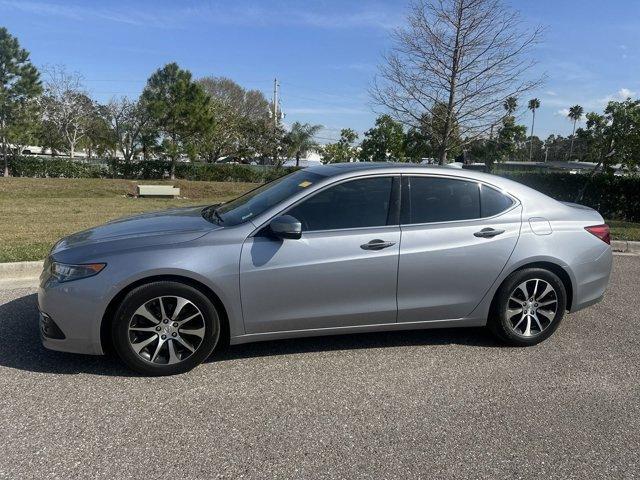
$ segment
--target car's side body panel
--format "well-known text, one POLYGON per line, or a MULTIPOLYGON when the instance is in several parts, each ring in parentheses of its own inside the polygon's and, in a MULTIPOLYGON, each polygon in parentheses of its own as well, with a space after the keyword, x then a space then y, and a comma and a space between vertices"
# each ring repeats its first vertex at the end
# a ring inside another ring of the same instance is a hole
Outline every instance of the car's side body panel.
POLYGON ((300 240, 280 240, 262 236, 251 237, 244 243, 240 264, 240 280, 245 328, 248 334, 280 331, 391 323, 396 321, 396 291, 400 232, 398 226, 381 227, 305 233, 300 240), (374 239, 381 239, 395 244, 380 251, 365 250, 360 247, 374 239))

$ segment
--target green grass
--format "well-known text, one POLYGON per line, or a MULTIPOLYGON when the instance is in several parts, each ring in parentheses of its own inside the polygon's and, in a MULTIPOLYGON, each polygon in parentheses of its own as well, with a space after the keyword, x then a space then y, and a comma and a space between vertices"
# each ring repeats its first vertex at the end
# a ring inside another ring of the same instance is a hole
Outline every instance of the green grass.
POLYGON ((617 240, 640 241, 640 223, 636 223, 614 220, 606 220, 607 224, 610 226, 612 239, 617 240))
MULTIPOLYGON (((0 262, 11 262, 43 259, 56 241, 63 236, 121 217, 147 211, 159 210, 180 206, 211 204, 231 199, 256 186, 250 183, 178 181, 140 181, 97 179, 56 179, 0 178, 0 262), (165 183, 181 187, 182 199, 139 199, 132 196, 138 183, 158 184, 165 183)), ((613 239, 640 241, 640 224, 613 220, 609 220, 613 239)))
POLYGON ((0 178, 0 262, 42 260, 56 241, 66 235, 118 218, 143 212, 183 206, 211 204, 231 199, 254 187, 252 183, 176 181, 139 181, 96 179, 56 179, 0 178), (139 183, 157 184, 166 183, 180 187, 182 199, 162 199, 134 198, 135 186, 139 183))

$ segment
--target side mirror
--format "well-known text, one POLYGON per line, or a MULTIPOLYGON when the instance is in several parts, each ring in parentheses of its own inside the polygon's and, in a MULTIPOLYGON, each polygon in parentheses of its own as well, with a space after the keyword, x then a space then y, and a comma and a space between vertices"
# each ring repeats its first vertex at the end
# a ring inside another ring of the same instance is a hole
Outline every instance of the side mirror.
POLYGON ((289 215, 283 215, 278 217, 277 217, 270 222, 270 229, 272 234, 279 238, 286 239, 300 239, 302 234, 302 229, 301 222, 294 217, 289 215))

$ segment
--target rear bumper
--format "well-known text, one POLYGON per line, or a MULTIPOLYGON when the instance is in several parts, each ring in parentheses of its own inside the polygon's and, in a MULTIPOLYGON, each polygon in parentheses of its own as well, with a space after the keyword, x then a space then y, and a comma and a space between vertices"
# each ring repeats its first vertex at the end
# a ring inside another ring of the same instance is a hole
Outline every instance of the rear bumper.
POLYGON ((611 248, 608 246, 596 260, 572 266, 576 281, 576 287, 574 292, 572 305, 570 311, 575 312, 581 310, 601 301, 603 299, 610 277, 612 266, 613 257, 611 248))

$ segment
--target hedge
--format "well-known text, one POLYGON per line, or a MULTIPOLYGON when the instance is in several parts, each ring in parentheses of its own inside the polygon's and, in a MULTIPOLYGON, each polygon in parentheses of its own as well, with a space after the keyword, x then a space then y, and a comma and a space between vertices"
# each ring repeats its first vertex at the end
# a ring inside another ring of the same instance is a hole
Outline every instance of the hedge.
MULTIPOLYGON (((600 174, 595 174, 591 179, 579 203, 598 210, 604 218, 640 222, 640 176, 619 176, 600 174)), ((554 198, 561 201, 576 202, 581 190, 589 178, 589 174, 514 172, 498 174, 503 177, 508 178, 533 188, 554 198)))
MULTIPOLYGON (((127 163, 120 160, 109 160, 92 163, 54 158, 21 157, 9 161, 10 173, 15 176, 34 177, 101 178, 156 179, 169 178, 170 163, 162 160, 139 161, 127 163)), ((580 203, 597 209, 605 218, 640 222, 640 176, 618 176, 598 174, 592 178, 580 203)), ((176 166, 176 177, 181 179, 207 181, 238 181, 259 183, 272 180, 293 171, 295 167, 279 168, 232 164, 179 163, 176 166)), ((499 175, 529 186, 561 201, 575 202, 589 176, 585 174, 527 172, 500 172, 499 175)))
MULTIPOLYGON (((138 179, 161 179, 169 177, 170 169, 170 162, 161 160, 151 160, 131 162, 110 159, 93 162, 56 158, 21 157, 9 160, 10 174, 17 177, 48 178, 115 178, 138 179)), ((294 167, 275 168, 266 166, 230 164, 176 163, 176 178, 190 180, 213 181, 231 181, 260 183, 272 180, 292 171, 294 167)))

